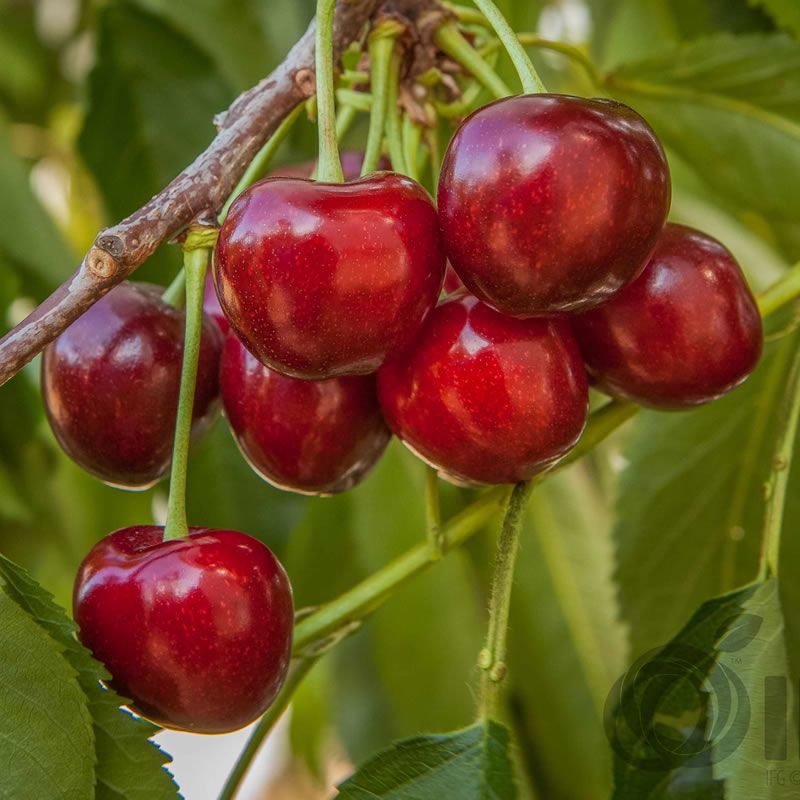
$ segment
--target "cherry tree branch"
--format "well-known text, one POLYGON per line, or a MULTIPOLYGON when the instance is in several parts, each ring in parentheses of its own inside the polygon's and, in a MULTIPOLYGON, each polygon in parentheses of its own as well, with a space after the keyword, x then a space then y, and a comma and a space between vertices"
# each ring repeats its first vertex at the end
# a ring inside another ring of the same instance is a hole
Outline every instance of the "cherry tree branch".
MULTIPOLYGON (((314 48, 315 26, 313 21, 308 30, 274 71, 257 85, 244 93, 216 121, 218 134, 206 150, 176 178, 142 207, 120 222, 100 232, 76 272, 22 322, 0 340, 0 386, 7 381, 73 321, 117 284, 129 276, 163 243, 176 235, 195 219, 215 216, 258 150, 292 109, 315 93, 314 48)), ((334 28, 334 58, 338 58, 346 47, 360 35, 366 23, 377 10, 380 0, 338 0, 334 28)), ((403 0, 409 8, 432 5, 431 0, 403 0)))

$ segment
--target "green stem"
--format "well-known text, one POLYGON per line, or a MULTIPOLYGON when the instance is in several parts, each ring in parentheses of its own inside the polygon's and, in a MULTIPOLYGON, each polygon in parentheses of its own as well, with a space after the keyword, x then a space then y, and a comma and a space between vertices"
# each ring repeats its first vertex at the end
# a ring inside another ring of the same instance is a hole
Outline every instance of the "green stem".
POLYGON ((315 658, 298 659, 292 666, 289 675, 275 700, 256 725, 226 782, 217 800, 233 800, 253 760, 265 739, 272 730, 288 706, 293 695, 316 662, 315 658))
POLYGON ((480 655, 479 665, 483 672, 481 699, 481 711, 485 718, 497 718, 499 706, 499 690, 507 670, 506 663, 507 633, 514 573, 522 522, 522 514, 533 487, 532 481, 516 484, 510 498, 498 543, 490 604, 490 615, 486 643, 480 655))
POLYGON ((205 275, 211 251, 208 241, 209 229, 189 232, 184 248, 184 272, 186 276, 186 295, 185 330, 181 379, 174 437, 167 517, 164 535, 165 541, 188 536, 188 526, 186 510, 186 487, 189 449, 196 380, 201 340, 205 275))
POLYGON ((435 45, 452 58, 469 72, 498 99, 510 96, 513 92, 481 56, 475 48, 463 37, 455 23, 446 23, 437 29, 434 36, 435 45))
POLYGON ((479 25, 483 27, 490 28, 490 24, 483 14, 479 11, 475 9, 457 4, 448 2, 441 3, 445 8, 456 16, 460 22, 467 24, 479 25))
POLYGON ((369 50, 371 70, 370 89, 372 96, 372 106, 367 141, 361 174, 366 175, 375 171, 380 158, 387 113, 391 64, 396 37, 402 30, 402 26, 393 19, 378 24, 369 37, 369 50))
POLYGON ((431 175, 433 189, 435 194, 438 189, 442 157, 439 144, 438 127, 426 129, 425 138, 430 155, 431 175))
POLYGON ((393 170, 402 174, 407 174, 404 156, 401 117, 399 105, 399 85, 402 54, 399 47, 395 47, 392 54, 389 71, 389 80, 387 88, 387 102, 385 131, 393 170))
POLYGON ((340 88, 335 90, 335 98, 340 107, 352 107, 354 110, 366 113, 371 113, 373 106, 373 98, 371 94, 372 93, 345 88, 340 88))
POLYGON ((491 24, 494 30, 510 57, 519 76, 523 89, 527 93, 542 93, 546 90, 530 58, 511 27, 505 18, 492 0, 474 0, 475 4, 491 24))
POLYGON ((182 308, 185 303, 185 273, 182 267, 171 283, 167 286, 162 294, 162 299, 167 303, 177 308, 182 308))
POLYGON ((765 579, 770 576, 777 577, 779 568, 779 553, 787 491, 800 415, 800 347, 795 336, 795 352, 782 403, 775 440, 776 444, 772 462, 772 472, 766 485, 767 501, 762 537, 762 552, 760 570, 760 578, 765 579))
POLYGON ((317 0, 316 25, 315 58, 317 93, 319 148, 318 175, 321 181, 341 184, 344 180, 336 136, 336 123, 333 48, 333 25, 336 0, 317 0))
POLYGON ((229 196, 220 213, 218 219, 220 225, 224 220, 232 204, 241 193, 264 175, 281 144, 283 143, 294 124, 303 112, 304 104, 300 103, 287 115, 250 163, 234 189, 229 196))
POLYGON ((357 115, 357 110, 350 106, 344 106, 337 112, 336 127, 336 132, 337 140, 341 142, 350 129, 357 115))
POLYGON ((437 470, 429 466, 426 469, 425 498, 425 504, 428 539, 432 559, 438 560, 444 556, 446 540, 442 530, 439 487, 437 470))
MULTIPOLYGON (((340 630, 342 626, 364 617, 376 609, 399 587, 434 563, 431 557, 431 549, 427 541, 420 544, 298 623, 295 629, 295 654, 303 653, 307 648, 340 630)), ((448 553, 470 539, 491 520, 507 498, 510 487, 503 485, 488 490, 469 506, 443 524, 441 534, 444 552, 448 553)), ((639 407, 629 403, 613 401, 592 413, 585 432, 578 444, 565 458, 549 471, 536 477, 533 482, 537 484, 582 457, 632 416, 639 407)))
POLYGON ((796 298, 800 293, 800 262, 798 262, 777 281, 763 292, 758 298, 758 304, 762 317, 767 316, 796 298))
POLYGON ((410 116, 405 115, 403 119, 402 130, 402 137, 404 158, 406 174, 414 180, 419 180, 419 155, 422 138, 422 130, 421 126, 412 120, 410 116))

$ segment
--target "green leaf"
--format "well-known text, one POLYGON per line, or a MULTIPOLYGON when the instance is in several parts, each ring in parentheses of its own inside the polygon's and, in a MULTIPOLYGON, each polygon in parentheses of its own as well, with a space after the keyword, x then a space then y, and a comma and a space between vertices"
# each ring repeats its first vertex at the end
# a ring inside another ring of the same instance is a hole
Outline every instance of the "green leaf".
POLYGON ((66 660, 77 673, 78 682, 87 700, 93 728, 96 753, 96 798, 112 800, 157 800, 177 797, 177 789, 163 766, 168 756, 148 740, 159 729, 145 721, 134 717, 119 708, 125 701, 112 690, 100 685, 109 679, 107 672, 76 639, 76 627, 63 610, 54 603, 51 595, 39 586, 22 568, 0 555, 0 574, 5 595, 16 603, 61 649, 66 660))
POLYGON ((97 61, 89 80, 89 108, 79 142, 80 151, 96 179, 111 218, 121 219, 141 205, 183 170, 209 143, 214 135, 213 116, 227 107, 233 94, 225 80, 217 73, 214 63, 206 53, 160 18, 126 3, 105 5, 99 16, 97 61))
POLYGON ((757 570, 764 505, 761 488, 769 473, 774 444, 775 408, 783 394, 791 349, 798 343, 796 334, 769 348, 757 370, 743 386, 722 399, 692 412, 679 413, 641 412, 624 455, 628 463, 621 477, 614 534, 617 566, 616 578, 623 618, 630 626, 633 655, 667 642, 701 602, 753 579, 757 570))
POLYGON ((748 0, 753 5, 763 8, 774 20, 779 27, 791 32, 800 37, 800 4, 795 0, 748 0))
POLYGON ((0 262, 7 261, 16 266, 17 277, 22 279, 22 289, 38 296, 43 295, 64 279, 77 265, 66 244, 50 218, 31 191, 26 165, 13 153, 5 127, 0 123, 0 186, 4 187, 0 195, 0 262))
POLYGON ((499 723, 489 720, 453 734, 420 736, 397 743, 388 750, 375 756, 339 787, 339 797, 345 800, 438 800, 452 797, 461 800, 515 800, 517 793, 513 779, 508 731, 499 723))
POLYGON ((584 464, 554 476, 534 491, 528 509, 515 575, 509 642, 509 679, 515 721, 521 730, 519 747, 542 798, 557 797, 563 800, 606 800, 610 791, 611 759, 603 727, 603 709, 608 693, 625 666, 625 644, 611 581, 613 557, 607 511, 584 464), (579 772, 570 766, 580 762, 579 772))
POLYGON ((289 46, 300 37, 314 13, 313 3, 294 0, 273 0, 268 5, 254 0, 187 0, 179 4, 165 0, 137 0, 139 5, 151 12, 160 15, 178 30, 211 55, 222 73, 237 90, 247 89, 265 76, 283 57, 289 46))
POLYGON ((617 79, 639 81, 654 85, 678 87, 741 101, 786 117, 800 120, 800 42, 782 34, 755 33, 747 35, 720 34, 693 40, 671 50, 666 54, 623 65, 614 73, 617 79))
POLYGON ((739 646, 721 654, 716 673, 712 675, 711 683, 731 688, 731 703, 718 705, 716 725, 721 735, 715 744, 714 775, 726 782, 725 800, 751 800, 756 797, 766 800, 787 800, 797 797, 797 780, 800 775, 800 761, 797 729, 791 709, 795 708, 797 682, 790 678, 786 649, 786 632, 777 583, 785 581, 781 574, 778 580, 769 580, 744 603, 744 610, 750 619, 758 622, 758 628, 739 646), (738 705, 749 708, 749 715, 739 712, 738 705))
POLYGON ((750 586, 704 603, 679 633, 665 646, 642 656, 618 682, 609 700, 607 730, 615 755, 613 800, 723 800, 723 783, 713 776, 711 753, 717 738, 709 738, 709 721, 712 692, 717 702, 725 696, 727 685, 721 687, 711 679, 720 653, 726 650, 729 633, 744 612, 745 604, 756 592, 758 587, 750 586))
POLYGON ((631 77, 612 76, 607 86, 615 96, 637 109, 653 126, 667 147, 683 159, 723 200, 780 241, 790 261, 800 259, 800 197, 794 189, 800 180, 800 119, 783 115, 796 90, 789 78, 796 74, 796 47, 783 37, 764 37, 761 48, 751 36, 742 44, 734 37, 717 37, 707 40, 708 48, 701 51, 693 45, 666 53, 654 81, 639 79, 638 68, 655 69, 651 61, 626 64, 625 73, 631 77), (733 77, 729 78, 725 69, 715 70, 715 62, 730 63, 733 77), (670 70, 667 60, 678 64, 670 70))
POLYGON ((92 727, 85 697, 78 684, 75 672, 62 654, 62 648, 6 594, 0 593, 0 692, 0 761, 3 765, 0 789, 5 797, 62 800, 69 798, 80 800, 93 796, 94 776, 94 745, 92 727))

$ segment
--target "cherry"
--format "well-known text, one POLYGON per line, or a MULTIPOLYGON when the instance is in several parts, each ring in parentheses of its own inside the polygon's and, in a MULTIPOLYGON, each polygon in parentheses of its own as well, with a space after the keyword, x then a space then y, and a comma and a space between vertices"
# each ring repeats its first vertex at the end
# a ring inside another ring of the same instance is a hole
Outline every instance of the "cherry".
POLYGON ((418 455, 441 471, 445 477, 459 482, 495 484, 526 480, 573 448, 585 425, 588 407, 587 376, 567 322, 559 319, 517 319, 503 315, 461 290, 443 301, 432 314, 413 345, 383 366, 378 374, 379 399, 389 427, 418 455))
MULTIPOLYGON (((131 489, 145 489, 159 480, 169 469, 179 390, 183 344, 184 313, 161 300, 161 287, 125 282, 116 287, 78 319, 45 350, 42 365, 42 390, 47 414, 55 436, 66 452, 82 467, 107 483, 131 489)), ((204 320, 192 430, 196 436, 209 423, 218 407, 218 366, 223 338, 210 320, 204 320)))
POLYGON ((215 279, 221 305, 234 331, 261 362, 285 374, 312 379, 374 372, 389 354, 408 344, 436 300, 443 280, 444 262, 436 210, 424 189, 412 180, 392 173, 377 173, 367 178, 348 184, 326 184, 297 179, 272 178, 256 183, 235 201, 222 228, 216 248, 215 279))
POLYGON ((378 405, 374 376, 343 376, 320 381, 307 381, 283 375, 262 365, 234 335, 229 335, 224 346, 220 373, 221 391, 226 414, 240 449, 250 464, 265 480, 279 487, 305 493, 332 494, 350 489, 361 480, 382 455, 390 437, 378 405))
POLYGON ((446 152, 439 184, 438 200, 445 248, 455 270, 472 293, 502 311, 522 317, 584 310, 604 302, 641 272, 666 218, 670 200, 670 179, 664 153, 653 131, 635 111, 615 101, 542 94, 503 99, 477 110, 459 127, 446 152))
POLYGON ((591 377, 608 393, 656 408, 684 408, 708 402, 731 390, 748 376, 759 360, 763 343, 762 323, 756 302, 734 257, 721 243, 706 234, 682 225, 667 224, 643 273, 606 305, 574 318, 574 329, 591 377))
POLYGON ((114 689, 133 700, 135 711, 163 726, 201 733, 223 733, 243 727, 261 715, 274 700, 285 679, 290 660, 293 623, 293 603, 290 583, 280 563, 266 546, 246 534, 231 530, 191 528, 189 537, 164 542, 162 526, 138 526, 118 530, 96 544, 79 567, 74 589, 74 617, 79 626, 81 642, 108 668, 114 689))

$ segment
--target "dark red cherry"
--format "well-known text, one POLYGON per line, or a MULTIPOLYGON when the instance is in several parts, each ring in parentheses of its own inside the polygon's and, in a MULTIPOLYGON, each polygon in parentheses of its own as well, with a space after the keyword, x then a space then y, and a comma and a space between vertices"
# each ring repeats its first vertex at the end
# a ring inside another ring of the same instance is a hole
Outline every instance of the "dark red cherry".
POLYGON ((297 179, 270 178, 253 185, 234 202, 222 228, 216 248, 215 277, 220 303, 233 329, 260 362, 288 375, 312 379, 374 372, 387 356, 409 343, 436 300, 443 280, 444 264, 436 211, 424 189, 412 180, 392 173, 378 173, 368 178, 348 184, 326 184, 297 179))
POLYGON ((762 323, 756 302, 734 257, 719 241, 690 227, 668 224, 643 274, 605 305, 573 319, 573 326, 591 377, 608 393, 656 408, 684 408, 708 402, 731 390, 749 375, 759 360, 763 343, 762 323))
POLYGON ((587 376, 567 322, 557 319, 516 319, 501 314, 462 290, 440 303, 411 347, 385 364, 378 373, 379 399, 389 427, 418 455, 457 482, 494 484, 525 481, 572 449, 585 426, 588 406, 587 376))
POLYGON ((231 333, 226 340, 221 363, 220 380, 222 397, 227 417, 241 451, 256 472, 273 485, 299 492, 315 494, 332 494, 350 489, 361 480, 382 455, 390 437, 378 404, 374 376, 345 376, 319 381, 308 381, 283 375, 264 366, 231 333))
POLYGON ((439 183, 438 202, 447 256, 470 292, 506 313, 525 317, 583 310, 601 304, 637 276, 652 250, 668 213, 671 192, 668 166, 661 146, 648 124, 629 107, 612 101, 543 94, 506 98, 478 110, 464 121, 448 147, 439 183))
POLYGON ((206 278, 204 290, 203 309, 205 314, 216 322, 223 334, 227 333, 229 329, 229 324, 222 310, 216 291, 211 274, 209 273, 206 278))
POLYGON ((201 733, 223 733, 243 727, 261 715, 274 700, 285 679, 290 660, 293 624, 293 603, 290 582, 280 563, 266 546, 246 534, 230 530, 191 528, 188 538, 164 541, 162 526, 138 526, 115 531, 95 545, 80 566, 73 591, 74 617, 79 626, 81 642, 108 668, 114 688, 133 701, 134 710, 162 726, 201 733))
MULTIPOLYGON (((161 287, 125 282, 114 288, 65 331, 45 350, 42 365, 42 391, 49 422, 61 446, 79 465, 107 483, 131 489, 144 489, 156 483, 169 470, 179 390, 184 334, 184 313, 161 300, 161 287)), ((204 319, 193 420, 193 434, 198 435, 211 420, 218 407, 218 367, 223 337, 211 320, 204 319)))

